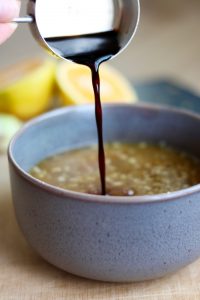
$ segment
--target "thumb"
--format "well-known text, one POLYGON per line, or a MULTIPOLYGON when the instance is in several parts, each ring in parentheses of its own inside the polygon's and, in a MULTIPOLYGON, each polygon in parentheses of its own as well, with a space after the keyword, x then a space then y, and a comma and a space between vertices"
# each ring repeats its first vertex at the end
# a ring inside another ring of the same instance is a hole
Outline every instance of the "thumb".
POLYGON ((18 16, 20 11, 20 7, 21 5, 20 1, 16 0, 0 0, 0 23, 3 23, 11 21, 13 18, 18 16))

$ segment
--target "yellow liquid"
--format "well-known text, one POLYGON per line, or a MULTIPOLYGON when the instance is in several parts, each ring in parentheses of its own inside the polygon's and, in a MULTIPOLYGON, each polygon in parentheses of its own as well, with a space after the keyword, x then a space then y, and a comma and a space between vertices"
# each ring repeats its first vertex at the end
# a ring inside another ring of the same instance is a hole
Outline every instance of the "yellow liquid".
MULTIPOLYGON (((166 193, 186 188, 194 185, 200 183, 200 160, 184 152, 179 151, 167 146, 161 144, 155 145, 143 143, 133 144, 112 143, 105 145, 106 159, 106 180, 107 194, 121 196, 146 195, 166 193)), ((30 174, 39 179, 52 185, 66 189, 79 192, 93 194, 101 194, 98 166, 97 151, 96 147, 89 147, 65 152, 51 157, 44 160, 31 169, 30 174)))

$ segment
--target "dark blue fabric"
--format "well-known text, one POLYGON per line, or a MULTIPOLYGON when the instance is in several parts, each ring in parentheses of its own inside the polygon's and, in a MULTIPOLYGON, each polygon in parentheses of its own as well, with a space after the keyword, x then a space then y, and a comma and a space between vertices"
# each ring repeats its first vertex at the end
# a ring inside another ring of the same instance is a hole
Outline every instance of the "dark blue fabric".
POLYGON ((158 104, 174 106, 175 107, 179 107, 191 110, 197 113, 200 113, 200 97, 193 92, 186 88, 180 85, 170 81, 164 80, 158 81, 151 81, 139 83, 133 83, 140 100, 145 102, 158 104))

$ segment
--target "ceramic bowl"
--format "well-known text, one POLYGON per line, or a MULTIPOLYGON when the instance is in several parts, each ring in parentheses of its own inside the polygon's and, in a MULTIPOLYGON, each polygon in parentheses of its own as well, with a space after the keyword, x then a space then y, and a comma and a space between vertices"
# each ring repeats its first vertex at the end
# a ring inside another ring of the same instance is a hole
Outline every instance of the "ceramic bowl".
MULTIPOLYGON (((45 259, 52 264, 71 273, 88 278, 105 281, 121 282, 146 280, 160 277, 173 272, 192 262, 200 256, 200 185, 167 194, 154 195, 150 196, 116 197, 112 196, 108 197, 84 194, 61 189, 45 183, 30 176, 28 172, 33 165, 47 157, 65 150, 86 146, 96 143, 97 137, 93 106, 66 108, 48 113, 29 122, 19 131, 10 144, 8 152, 13 199, 17 219, 21 229, 30 245, 45 259)), ((104 135, 105 141, 135 142, 139 141, 156 142, 164 140, 171 145, 186 150, 200 157, 200 117, 194 114, 174 109, 141 105, 106 105, 104 109, 104 135)))

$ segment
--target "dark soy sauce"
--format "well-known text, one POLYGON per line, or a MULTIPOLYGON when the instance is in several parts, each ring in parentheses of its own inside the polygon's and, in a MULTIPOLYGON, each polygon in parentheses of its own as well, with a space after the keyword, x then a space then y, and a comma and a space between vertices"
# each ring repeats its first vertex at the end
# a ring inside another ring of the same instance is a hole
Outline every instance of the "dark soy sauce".
POLYGON ((119 36, 117 31, 109 31, 103 33, 91 34, 82 36, 62 37, 53 37, 45 39, 52 49, 61 56, 80 64, 86 65, 90 68, 92 76, 92 81, 95 99, 95 112, 97 129, 98 139, 98 151, 99 169, 101 184, 101 194, 104 195, 106 194, 106 174, 105 157, 103 137, 103 126, 102 109, 100 97, 100 88, 99 67, 101 63, 109 59, 114 55, 119 52, 120 47, 119 40, 119 36))

